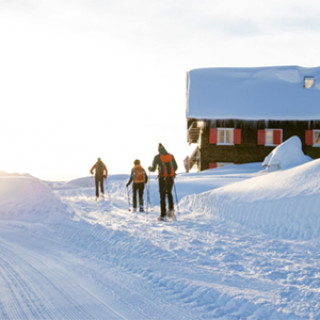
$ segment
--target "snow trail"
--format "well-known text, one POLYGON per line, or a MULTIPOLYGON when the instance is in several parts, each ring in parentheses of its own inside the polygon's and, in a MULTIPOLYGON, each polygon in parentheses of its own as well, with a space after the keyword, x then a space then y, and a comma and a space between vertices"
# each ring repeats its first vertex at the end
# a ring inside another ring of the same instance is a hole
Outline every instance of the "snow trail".
MULTIPOLYGON (((149 214, 131 213, 126 210, 126 193, 117 193, 118 199, 117 204, 111 204, 105 201, 98 203, 85 201, 93 191, 85 188, 82 196, 73 196, 73 190, 64 191, 63 200, 72 205, 76 212, 77 219, 93 224, 106 237, 104 241, 108 244, 108 257, 116 269, 120 267, 132 278, 140 277, 145 286, 154 287, 171 301, 189 311, 192 319, 228 319, 245 314, 248 319, 258 319, 260 315, 272 319, 302 319, 308 305, 310 315, 320 315, 314 304, 319 295, 313 287, 317 278, 320 255, 314 254, 318 242, 310 243, 276 239, 217 216, 208 215, 201 212, 189 212, 187 203, 182 207, 183 213, 179 215, 177 223, 160 223, 156 221, 157 213, 153 212, 149 214), (305 285, 299 287, 297 280, 300 276, 311 279, 312 286, 305 285), (303 298, 306 294, 313 297, 309 302, 303 298), (306 266, 308 270, 302 271, 306 266), (304 253, 307 247, 308 253, 304 253)), ((91 250, 103 259, 103 254, 98 247, 91 250)), ((159 296, 158 301, 165 303, 159 296)))
MULTIPOLYGON (((286 222, 287 216, 279 219, 267 214, 274 206, 256 202, 257 208, 263 211, 249 224, 250 216, 254 211, 254 202, 249 205, 242 201, 241 207, 227 198, 229 188, 217 188, 228 184, 235 191, 240 180, 255 179, 257 170, 240 167, 240 171, 224 169, 209 173, 182 175, 176 180, 180 203, 180 214, 177 222, 159 223, 156 219, 159 214, 157 180, 151 179, 151 192, 152 209, 149 214, 129 212, 125 184, 128 176, 111 177, 109 183, 110 200, 95 201, 94 189, 85 178, 68 183, 50 183, 53 193, 41 182, 24 180, 20 183, 36 186, 42 199, 33 199, 28 195, 30 212, 18 210, 24 203, 20 197, 17 207, 11 202, 9 208, 13 214, 12 219, 3 204, 0 211, 0 316, 4 319, 220 319, 316 319, 320 317, 320 265, 319 240, 316 236, 305 238, 298 236, 287 237, 278 221, 286 222), (272 222, 275 229, 257 228, 261 222, 266 224, 272 222), (215 188, 218 192, 208 192, 197 196, 198 190, 207 191, 215 188), (233 218, 236 214, 231 207, 240 208, 238 220, 233 218), (209 200, 217 205, 209 207, 209 200), (217 203, 217 194, 222 201, 217 203)), ((290 226, 303 231, 303 225, 299 225, 299 215, 296 211, 290 226)), ((11 179, 1 181, 18 187, 20 182, 11 179)), ((286 208, 287 202, 284 198, 279 207, 286 208)), ((317 163, 299 170, 319 167, 317 163)), ((315 202, 309 201, 306 210, 315 202)), ((0 205, 3 199, 0 192, 0 205)))

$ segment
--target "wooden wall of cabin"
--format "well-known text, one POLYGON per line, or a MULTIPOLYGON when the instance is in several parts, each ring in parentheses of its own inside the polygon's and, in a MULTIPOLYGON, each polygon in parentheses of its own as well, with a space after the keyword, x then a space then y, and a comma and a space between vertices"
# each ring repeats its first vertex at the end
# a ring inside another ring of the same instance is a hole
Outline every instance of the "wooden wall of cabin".
POLYGON ((282 141, 284 141, 295 135, 299 137, 302 143, 303 152, 313 158, 320 158, 320 148, 318 147, 307 146, 305 143, 305 130, 320 129, 320 121, 267 121, 263 120, 257 121, 229 120, 218 120, 210 121, 206 120, 206 125, 202 133, 200 151, 201 149, 201 158, 200 169, 201 171, 209 168, 209 163, 222 162, 244 163, 253 162, 262 162, 267 155, 276 147, 274 146, 263 146, 257 145, 257 129, 282 129, 283 138, 282 141), (241 144, 237 145, 229 146, 209 144, 209 134, 210 128, 234 128, 241 129, 241 144))

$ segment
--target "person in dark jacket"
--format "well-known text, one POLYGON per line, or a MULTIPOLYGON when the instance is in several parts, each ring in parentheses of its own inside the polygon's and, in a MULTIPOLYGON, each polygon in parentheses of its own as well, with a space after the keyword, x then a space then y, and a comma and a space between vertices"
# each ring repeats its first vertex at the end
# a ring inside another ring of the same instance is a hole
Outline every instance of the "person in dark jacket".
POLYGON ((93 175, 95 171, 95 178, 96 196, 96 200, 98 200, 99 196, 99 186, 103 198, 104 194, 104 179, 107 179, 108 173, 107 167, 106 166, 101 159, 102 158, 98 158, 97 162, 94 164, 90 171, 91 174, 93 175))
POLYGON ((144 201, 143 196, 145 184, 148 180, 148 177, 144 169, 141 165, 140 160, 138 160, 138 159, 134 161, 134 167, 132 168, 130 178, 126 185, 127 189, 133 180, 133 186, 132 190, 133 198, 133 211, 137 211, 137 194, 138 192, 139 200, 139 208, 140 212, 144 212, 144 201))
POLYGON ((178 167, 175 159, 173 155, 167 152, 163 145, 160 143, 158 147, 159 154, 154 157, 152 166, 147 169, 153 173, 158 168, 159 191, 160 195, 160 201, 161 213, 158 219, 163 221, 167 214, 170 218, 174 216, 174 205, 172 192, 172 188, 174 183, 175 173, 178 167), (168 199, 168 213, 166 210, 166 195, 168 199))

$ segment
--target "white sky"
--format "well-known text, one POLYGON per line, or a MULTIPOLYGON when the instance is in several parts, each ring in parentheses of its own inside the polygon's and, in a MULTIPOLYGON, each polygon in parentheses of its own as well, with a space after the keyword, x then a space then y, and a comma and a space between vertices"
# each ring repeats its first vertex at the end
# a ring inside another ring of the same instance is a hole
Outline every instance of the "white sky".
POLYGON ((24 173, 29 173, 42 179, 65 180, 86 176, 98 156, 104 160, 110 173, 129 173, 135 159, 140 158, 144 167, 150 165, 160 142, 175 156, 182 171, 182 162, 189 150, 186 138, 185 97, 186 72, 191 69, 205 67, 236 67, 285 65, 318 66, 320 54, 320 2, 308 0, 303 1, 285 0, 224 0, 62 0, 0 0, 0 147, 0 171, 24 173))

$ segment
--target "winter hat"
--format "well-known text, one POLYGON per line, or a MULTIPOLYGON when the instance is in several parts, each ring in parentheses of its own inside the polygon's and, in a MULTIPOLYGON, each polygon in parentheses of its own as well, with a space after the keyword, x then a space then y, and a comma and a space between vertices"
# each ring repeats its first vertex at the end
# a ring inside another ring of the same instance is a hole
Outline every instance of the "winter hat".
POLYGON ((136 159, 134 162, 134 165, 140 165, 140 160, 136 159))
POLYGON ((159 153, 162 149, 163 152, 165 150, 164 146, 160 143, 159 144, 158 149, 159 153))

